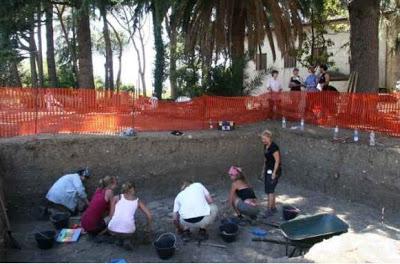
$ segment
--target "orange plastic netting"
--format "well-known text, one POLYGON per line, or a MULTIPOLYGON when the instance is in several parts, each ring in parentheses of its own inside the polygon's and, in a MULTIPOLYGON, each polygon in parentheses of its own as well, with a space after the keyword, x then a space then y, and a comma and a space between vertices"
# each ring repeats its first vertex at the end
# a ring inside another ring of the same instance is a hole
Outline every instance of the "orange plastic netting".
POLYGON ((236 124, 246 124, 271 119, 285 118, 292 121, 304 118, 306 123, 331 127, 338 126, 344 128, 358 128, 362 130, 372 130, 393 136, 400 136, 400 94, 354 94, 327 92, 315 93, 293 92, 285 92, 278 95, 274 94, 267 94, 256 97, 220 97, 204 96, 196 98, 189 102, 177 103, 170 101, 153 101, 148 98, 134 96, 134 93, 124 92, 97 91, 86 89, 42 89, 20 88, 0 88, 0 137, 7 137, 48 133, 85 133, 114 134, 131 127, 141 131, 196 130, 207 129, 212 121, 214 128, 217 121, 224 120, 235 121, 236 124))

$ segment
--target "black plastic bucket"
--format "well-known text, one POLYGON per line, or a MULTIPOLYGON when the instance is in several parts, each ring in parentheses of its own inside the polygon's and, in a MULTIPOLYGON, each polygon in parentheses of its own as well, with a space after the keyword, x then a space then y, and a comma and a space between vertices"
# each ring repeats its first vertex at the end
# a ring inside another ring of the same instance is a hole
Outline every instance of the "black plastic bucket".
POLYGON ((70 214, 68 213, 56 213, 50 216, 50 220, 58 231, 60 229, 66 228, 68 227, 70 214))
POLYGON ((39 248, 42 249, 49 249, 53 247, 55 239, 56 232, 54 231, 44 231, 36 233, 35 234, 35 239, 39 248))
POLYGON ((228 222, 223 224, 219 227, 220 231, 220 234, 222 238, 225 242, 230 243, 236 240, 236 239, 238 232, 239 229, 237 224, 230 222, 228 222))
POLYGON ((156 250, 158 255, 160 258, 165 260, 170 258, 174 255, 176 248, 176 238, 174 234, 172 233, 164 233, 159 236, 153 244, 156 250))
POLYGON ((295 218, 299 215, 300 211, 298 208, 289 205, 285 205, 284 207, 283 205, 282 215, 283 213, 283 219, 287 221, 295 218))

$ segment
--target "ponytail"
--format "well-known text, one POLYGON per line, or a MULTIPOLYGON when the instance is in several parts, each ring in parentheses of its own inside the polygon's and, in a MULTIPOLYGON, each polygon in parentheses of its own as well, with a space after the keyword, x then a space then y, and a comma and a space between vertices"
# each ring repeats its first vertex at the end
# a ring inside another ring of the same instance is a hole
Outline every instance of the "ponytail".
POLYGON ((135 184, 131 182, 127 182, 123 184, 121 188, 121 192, 124 194, 125 194, 130 190, 133 188, 136 192, 135 184))
POLYGON ((116 177, 114 176, 107 176, 105 177, 101 179, 100 178, 99 184, 99 188, 104 189, 108 187, 113 184, 116 180, 116 177))

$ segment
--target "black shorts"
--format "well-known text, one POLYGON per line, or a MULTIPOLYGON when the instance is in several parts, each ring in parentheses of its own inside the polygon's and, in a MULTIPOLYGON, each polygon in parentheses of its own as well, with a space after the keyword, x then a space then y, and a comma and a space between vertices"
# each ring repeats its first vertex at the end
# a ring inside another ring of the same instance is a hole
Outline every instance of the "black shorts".
POLYGON ((265 179, 264 177, 265 185, 265 193, 268 194, 273 194, 277 185, 279 178, 279 172, 276 176, 274 180, 272 180, 272 174, 267 174, 265 171, 265 179))

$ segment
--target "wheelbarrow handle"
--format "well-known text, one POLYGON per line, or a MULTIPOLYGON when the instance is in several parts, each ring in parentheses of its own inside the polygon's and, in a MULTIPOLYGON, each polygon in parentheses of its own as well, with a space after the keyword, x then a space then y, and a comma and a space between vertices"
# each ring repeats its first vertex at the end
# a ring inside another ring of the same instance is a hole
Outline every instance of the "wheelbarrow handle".
POLYGON ((311 247, 312 245, 305 243, 294 241, 289 240, 285 241, 272 239, 260 238, 252 238, 252 241, 261 242, 266 242, 283 245, 288 245, 300 248, 304 248, 306 249, 311 247))
POLYGON ((286 241, 272 239, 260 238, 252 238, 252 241, 259 242, 267 242, 275 244, 286 245, 290 243, 286 241))

